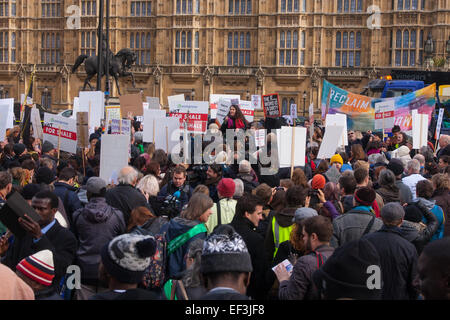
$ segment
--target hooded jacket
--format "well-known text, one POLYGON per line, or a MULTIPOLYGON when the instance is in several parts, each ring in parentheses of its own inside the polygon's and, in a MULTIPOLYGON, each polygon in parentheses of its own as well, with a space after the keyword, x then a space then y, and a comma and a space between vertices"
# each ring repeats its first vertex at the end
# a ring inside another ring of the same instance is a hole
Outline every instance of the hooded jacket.
POLYGON ((384 204, 386 204, 392 202, 400 202, 400 192, 398 188, 388 188, 385 186, 382 187, 376 190, 377 194, 378 194, 382 197, 384 204))
POLYGON ((331 182, 338 183, 340 178, 342 175, 336 167, 332 166, 331 168, 327 170, 324 175, 325 175, 328 180, 327 181, 327 182, 331 182))
MULTIPOLYGON (((431 211, 437 219, 438 221, 438 227, 431 239, 431 241, 432 241, 443 238, 444 234, 444 227, 445 219, 444 214, 441 207, 437 206, 435 200, 428 200, 420 197, 416 198, 426 207, 426 209, 431 211)), ((429 223, 429 219, 428 222, 425 216, 422 221, 422 222, 427 223, 429 223)))
POLYGON ((433 195, 432 199, 436 201, 436 205, 438 205, 443 210, 445 217, 444 215, 445 220, 444 227, 444 236, 450 236, 450 192, 447 188, 447 190, 443 189, 437 189, 433 194, 433 195))
POLYGON ((61 200, 64 206, 67 215, 69 219, 71 225, 73 221, 73 213, 79 209, 83 207, 76 193, 77 189, 69 184, 62 182, 54 182, 54 192, 61 200))
MULTIPOLYGON (((265 246, 266 256, 269 262, 271 263, 273 259, 275 250, 274 236, 274 232, 272 226, 272 219, 273 219, 276 219, 276 221, 281 228, 285 228, 289 227, 294 224, 293 219, 295 215, 297 208, 289 207, 291 208, 285 208, 279 212, 274 212, 273 218, 268 221, 267 231, 265 238, 265 246)), ((280 241, 280 243, 285 241, 280 241)))
POLYGON ((102 247, 115 237, 125 233, 126 229, 123 213, 119 210, 107 204, 105 198, 97 197, 91 199, 85 207, 74 212, 74 230, 79 242, 79 246, 76 255, 77 263, 80 267, 82 272, 82 279, 88 282, 98 278, 98 267, 101 260, 100 253, 102 247))

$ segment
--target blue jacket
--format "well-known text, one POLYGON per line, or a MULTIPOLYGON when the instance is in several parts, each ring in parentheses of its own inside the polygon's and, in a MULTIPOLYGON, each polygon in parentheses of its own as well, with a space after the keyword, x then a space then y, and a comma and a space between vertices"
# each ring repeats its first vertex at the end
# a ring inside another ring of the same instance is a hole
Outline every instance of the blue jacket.
MULTIPOLYGON (((435 204, 435 200, 430 201, 423 198, 419 198, 435 216, 438 221, 438 228, 429 242, 440 239, 444 237, 444 231, 445 219, 444 214, 442 208, 435 204)), ((430 222, 424 217, 422 220, 423 223, 427 224, 430 222)))
POLYGON ((76 193, 77 189, 65 183, 61 182, 55 182, 54 184, 55 190, 54 188, 54 193, 60 198, 63 203, 66 213, 70 221, 70 225, 72 225, 73 217, 73 213, 77 210, 83 207, 83 206, 76 193))
POLYGON ((157 197, 160 202, 164 202, 165 198, 169 195, 173 195, 176 191, 180 191, 180 195, 181 194, 179 199, 180 203, 178 207, 180 214, 182 209, 188 203, 192 195, 193 191, 192 187, 189 187, 191 186, 185 184, 181 189, 179 188, 176 188, 173 184, 171 180, 170 182, 162 187, 157 197))
MULTIPOLYGON (((183 245, 174 252, 169 256, 167 257, 168 261, 167 268, 167 273, 168 278, 173 278, 179 276, 181 272, 186 269, 185 256, 188 250, 190 243, 196 239, 206 239, 207 233, 205 232, 196 235, 190 239, 183 245)), ((197 221, 189 220, 179 217, 176 217, 166 224, 161 228, 160 233, 166 233, 166 237, 167 243, 181 235, 187 232, 201 222, 197 221)))

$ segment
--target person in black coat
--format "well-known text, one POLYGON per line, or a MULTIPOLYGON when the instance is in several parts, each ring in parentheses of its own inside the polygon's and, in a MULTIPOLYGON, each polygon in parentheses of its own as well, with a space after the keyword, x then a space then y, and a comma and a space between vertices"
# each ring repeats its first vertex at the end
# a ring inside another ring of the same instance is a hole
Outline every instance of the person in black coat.
POLYGON ((127 225, 131 214, 132 210, 138 207, 145 207, 152 211, 153 211, 148 201, 149 195, 145 196, 143 193, 135 188, 137 183, 138 173, 133 167, 126 166, 120 172, 118 178, 119 185, 107 191, 105 195, 106 203, 111 206, 120 210, 124 215, 125 222, 127 225))
POLYGON ((77 173, 73 168, 67 167, 60 171, 60 173, 58 177, 58 181, 54 183, 54 192, 61 200, 64 206, 65 211, 69 219, 70 225, 72 225, 73 219, 73 213, 77 210, 83 207, 83 206, 76 193, 77 189, 73 186, 77 173))
MULTIPOLYGON (((15 237, 7 249, 6 254, 2 259, 2 263, 6 265, 15 271, 16 265, 23 259, 40 251, 47 249, 53 253, 55 274, 52 284, 56 289, 66 273, 67 267, 73 263, 77 248, 77 241, 72 232, 61 226, 55 218, 58 206, 58 197, 53 193, 49 191, 42 191, 35 195, 32 200, 32 206, 42 219, 38 223, 27 216, 18 219, 23 229, 28 233, 23 237, 19 238, 15 237)), ((6 253, 1 249, 0 254, 2 256, 6 253)))
POLYGON ((412 284, 417 275, 417 269, 418 255, 416 249, 412 243, 405 239, 400 228, 405 214, 403 207, 399 203, 393 202, 385 205, 380 213, 384 224, 379 231, 371 233, 362 238, 369 241, 374 245, 380 256, 380 267, 382 279, 382 300, 416 300, 418 296, 418 289, 412 284))
POLYGON ((263 300, 267 298, 267 294, 273 282, 268 279, 274 280, 270 276, 271 271, 264 248, 264 239, 256 230, 258 226, 259 222, 262 218, 262 211, 264 203, 255 195, 247 194, 237 201, 235 216, 230 224, 243 239, 249 251, 252 263, 253 269, 251 276, 249 285, 247 289, 247 295, 255 300, 263 300))

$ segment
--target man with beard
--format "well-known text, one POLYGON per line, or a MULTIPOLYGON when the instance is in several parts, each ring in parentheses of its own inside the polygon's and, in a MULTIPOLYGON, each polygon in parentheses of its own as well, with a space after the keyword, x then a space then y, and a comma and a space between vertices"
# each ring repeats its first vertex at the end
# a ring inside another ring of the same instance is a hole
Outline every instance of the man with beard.
POLYGON ((279 292, 279 296, 280 300, 314 300, 319 299, 319 294, 317 289, 312 280, 313 273, 322 266, 329 257, 333 254, 334 249, 328 245, 333 233, 333 228, 331 223, 328 218, 321 216, 316 216, 306 219, 303 223, 303 240, 306 246, 306 250, 307 254, 298 259, 293 268, 291 276, 283 264, 276 267, 275 272, 280 283, 279 292))
POLYGON ((217 188, 219 182, 222 178, 223 174, 222 166, 219 164, 213 164, 208 167, 207 173, 206 171, 207 177, 207 178, 204 183, 208 188, 211 199, 216 203, 220 200, 218 195, 217 188))

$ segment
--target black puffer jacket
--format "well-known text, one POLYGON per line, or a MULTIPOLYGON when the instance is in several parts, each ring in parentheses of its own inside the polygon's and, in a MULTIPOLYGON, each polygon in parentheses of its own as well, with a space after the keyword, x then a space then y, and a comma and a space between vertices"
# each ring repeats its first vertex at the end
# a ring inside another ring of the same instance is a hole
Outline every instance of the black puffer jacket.
POLYGON ((77 263, 80 267, 82 271, 82 280, 88 282, 98 278, 98 266, 101 259, 100 254, 101 248, 107 243, 115 237, 125 233, 126 229, 123 213, 119 210, 107 204, 105 198, 92 198, 88 204, 84 208, 77 210, 74 214, 74 230, 79 242, 79 246, 77 252, 77 263))

